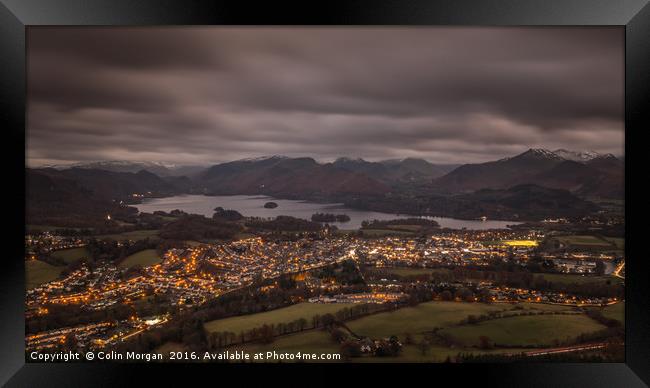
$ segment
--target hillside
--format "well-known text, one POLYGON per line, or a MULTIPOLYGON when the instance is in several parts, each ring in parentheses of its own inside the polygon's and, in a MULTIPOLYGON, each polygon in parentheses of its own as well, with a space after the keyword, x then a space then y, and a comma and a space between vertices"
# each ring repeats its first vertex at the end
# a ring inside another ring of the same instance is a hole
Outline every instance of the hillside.
POLYGON ((580 196, 599 196, 611 198, 622 198, 624 170, 622 161, 612 155, 600 155, 593 153, 580 153, 561 150, 557 153, 541 149, 531 149, 514 157, 478 164, 466 164, 433 181, 433 187, 441 192, 454 193, 466 193, 488 188, 495 189, 503 189, 522 184, 532 184, 552 188, 568 190, 580 196))
POLYGON ((339 168, 331 164, 320 165, 313 158, 298 158, 273 157, 262 159, 237 161, 216 165, 210 168, 196 179, 197 187, 207 193, 224 195, 233 194, 262 194, 279 197, 292 198, 310 198, 314 197, 353 194, 383 194, 389 190, 386 185, 363 174, 339 168))
POLYGON ((105 222, 107 215, 119 216, 136 213, 137 209, 120 205, 114 202, 98 197, 90 190, 82 186, 75 180, 57 175, 49 175, 47 171, 26 169, 26 212, 27 224, 90 226, 105 222))

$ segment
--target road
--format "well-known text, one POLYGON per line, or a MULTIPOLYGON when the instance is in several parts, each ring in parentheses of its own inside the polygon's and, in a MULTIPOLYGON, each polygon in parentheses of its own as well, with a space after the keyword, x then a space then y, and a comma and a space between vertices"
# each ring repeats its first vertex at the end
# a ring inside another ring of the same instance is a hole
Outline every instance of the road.
POLYGON ((590 350, 600 349, 604 348, 608 344, 604 343, 594 343, 590 344, 584 344, 566 347, 562 347, 536 350, 519 353, 510 353, 507 355, 514 356, 523 354, 525 356, 531 357, 547 355, 566 353, 590 350))

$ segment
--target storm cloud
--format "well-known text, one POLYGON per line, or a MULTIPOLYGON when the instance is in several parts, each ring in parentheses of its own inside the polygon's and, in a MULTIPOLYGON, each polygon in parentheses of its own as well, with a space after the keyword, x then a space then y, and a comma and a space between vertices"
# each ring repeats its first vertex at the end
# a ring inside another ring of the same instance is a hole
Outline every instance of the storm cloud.
POLYGON ((622 155, 624 140, 623 119, 624 41, 623 28, 512 28, 260 28, 202 27, 138 28, 32 27, 28 29, 28 98, 27 153, 29 166, 100 160, 156 161, 183 164, 204 164, 265 155, 310 156, 326 162, 340 156, 361 157, 370 160, 418 157, 437 163, 460 163, 493 160, 535 148, 587 150, 622 155))

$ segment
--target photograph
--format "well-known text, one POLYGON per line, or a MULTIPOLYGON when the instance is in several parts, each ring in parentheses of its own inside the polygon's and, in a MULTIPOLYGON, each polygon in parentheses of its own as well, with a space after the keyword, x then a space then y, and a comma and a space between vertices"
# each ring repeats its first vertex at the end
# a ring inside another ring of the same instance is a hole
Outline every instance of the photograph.
POLYGON ((372 363, 626 363, 625 79, 626 75, 626 26, 33 26, 25 28, 25 137, 24 322, 25 363, 313 363, 341 364, 372 363))

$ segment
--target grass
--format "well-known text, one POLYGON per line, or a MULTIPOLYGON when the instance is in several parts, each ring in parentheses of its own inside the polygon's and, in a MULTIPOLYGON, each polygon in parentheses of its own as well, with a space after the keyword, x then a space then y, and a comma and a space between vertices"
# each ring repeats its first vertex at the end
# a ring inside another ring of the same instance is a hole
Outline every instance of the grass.
POLYGON ((118 234, 114 234, 104 235, 97 236, 98 239, 107 239, 119 241, 123 241, 130 240, 134 241, 143 240, 147 238, 154 239, 158 239, 158 230, 135 230, 137 231, 126 232, 118 234))
MULTIPOLYGON (((436 326, 442 327, 454 325, 471 314, 479 315, 490 310, 513 310, 514 306, 509 304, 495 304, 491 305, 450 302, 427 302, 414 307, 403 308, 396 311, 376 314, 347 322, 347 326, 358 335, 374 338, 381 338, 396 335, 403 341, 407 332, 412 335, 417 344, 424 336, 422 332, 429 331, 436 326)), ((310 330, 304 332, 278 337, 270 344, 251 343, 235 346, 231 349, 241 350, 251 354, 261 352, 275 351, 279 353, 287 352, 294 353, 298 352, 317 353, 339 353, 340 345, 334 342, 326 331, 320 330, 310 330)), ((488 353, 516 353, 522 350, 505 348, 489 350, 479 350, 475 348, 451 348, 440 345, 432 345, 424 355, 415 345, 404 345, 402 353, 396 357, 369 357, 353 358, 351 362, 373 363, 394 362, 443 362, 448 356, 453 357, 462 352, 479 354, 488 353)), ((563 306, 519 303, 524 310, 565 311, 571 309, 563 306)), ((315 362, 340 362, 319 360, 315 362)), ((560 315, 564 318, 573 316, 560 315)), ((266 360, 270 362, 277 362, 272 360, 266 360)), ((531 328, 533 333, 536 328, 531 328)))
POLYGON ((555 238, 561 242, 565 244, 577 246, 605 247, 610 247, 613 245, 610 242, 595 236, 587 235, 569 235, 565 236, 556 236, 555 238))
POLYGON ((26 271, 26 285, 28 289, 34 288, 41 284, 52 281, 59 277, 64 267, 59 267, 51 265, 42 261, 35 260, 25 261, 26 271))
MULTIPOLYGON (((340 345, 334 342, 326 331, 319 330, 313 330, 300 333, 292 334, 278 338, 271 344, 252 343, 233 347, 232 350, 241 350, 251 354, 262 352, 292 353, 303 352, 320 354, 327 353, 331 354, 340 352, 340 345)), ((358 363, 389 363, 400 362, 404 363, 443 362, 448 356, 453 357, 463 350, 456 348, 451 348, 433 345, 424 355, 415 345, 404 345, 401 355, 394 357, 365 357, 353 358, 349 362, 358 363)), ((476 354, 516 352, 520 349, 498 349, 483 351, 472 349, 471 352, 476 354)), ((345 362, 342 360, 318 360, 308 362, 317 362, 328 363, 345 362)), ((267 360, 267 362, 278 362, 273 360, 267 360)))
POLYGON ((501 242, 505 245, 516 247, 534 247, 538 246, 538 241, 532 240, 505 240, 501 242))
POLYGON ((389 268, 383 267, 385 268, 377 268, 383 270, 384 270, 390 273, 400 276, 407 276, 426 275, 434 273, 449 273, 450 270, 443 268, 423 268, 401 267, 397 267, 389 268))
POLYGON ((613 319, 619 320, 623 325, 625 322, 625 302, 622 302, 604 307, 602 310, 603 315, 608 318, 613 319))
MULTIPOLYGON (((543 277, 545 280, 556 283, 567 284, 575 283, 578 284, 605 283, 608 281, 612 284, 620 284, 624 283, 623 279, 612 276, 584 276, 576 274, 566 274, 545 273, 533 275, 537 278, 543 277)), ((376 269, 385 271, 400 276, 406 276, 425 275, 435 273, 445 274, 451 272, 451 270, 444 268, 424 268, 402 267, 385 267, 376 269)), ((369 270, 374 270, 372 266, 369 270)), ((478 275, 480 271, 475 271, 478 275)))
POLYGON ((155 249, 146 249, 129 256, 119 264, 119 267, 124 268, 128 268, 136 265, 140 265, 144 267, 153 265, 162 261, 155 249))
POLYGON ((625 248, 625 240, 624 238, 614 237, 604 237, 605 240, 608 241, 616 246, 616 248, 621 249, 621 250, 625 248))
POLYGON ((347 324, 350 329, 358 335, 376 338, 382 338, 394 335, 401 337, 406 333, 414 334, 429 331, 436 327, 442 327, 455 324, 469 315, 480 315, 492 311, 511 309, 512 305, 447 302, 427 302, 414 307, 407 307, 394 311, 371 315, 352 321, 347 324))
POLYGON ((287 323, 302 318, 306 319, 309 326, 311 323, 311 318, 316 315, 323 315, 327 313, 334 313, 346 307, 350 307, 350 304, 328 304, 300 303, 291 306, 270 311, 259 313, 228 318, 206 322, 204 325, 205 330, 209 332, 224 331, 234 332, 238 334, 242 331, 247 331, 265 324, 270 324, 287 323))
POLYGON ((84 257, 88 257, 89 253, 85 247, 80 247, 78 248, 72 248, 60 250, 53 252, 52 256, 60 258, 66 263, 69 264, 78 260, 84 257))
POLYGON ((554 283, 569 284, 574 283, 579 284, 602 283, 606 283, 608 280, 612 284, 624 283, 622 279, 611 276, 585 276, 574 274, 558 274, 546 273, 544 274, 537 274, 536 277, 542 277, 546 280, 554 283))
POLYGON ((541 345, 546 346, 552 346, 555 340, 563 340, 573 338, 580 334, 597 331, 606 327, 583 315, 534 315, 532 316, 521 316, 490 320, 473 325, 466 325, 444 329, 440 332, 449 335, 466 346, 477 346, 479 342, 479 336, 487 336, 493 343, 511 346, 541 345))
MULTIPOLYGON (((232 350, 241 350, 249 353, 270 352, 275 351, 279 353, 295 353, 300 352, 315 353, 319 354, 324 353, 339 353, 340 345, 331 340, 330 336, 327 332, 320 330, 312 330, 285 336, 278 338, 271 344, 252 343, 234 346, 232 350)), ((269 362, 277 362, 270 359, 269 362)), ((329 362, 339 362, 337 360, 329 362)))
POLYGON ((27 225, 27 230, 33 232, 54 231, 58 229, 70 229, 79 231, 80 230, 84 229, 88 229, 92 230, 94 228, 83 228, 73 227, 63 226, 41 225, 27 225))

